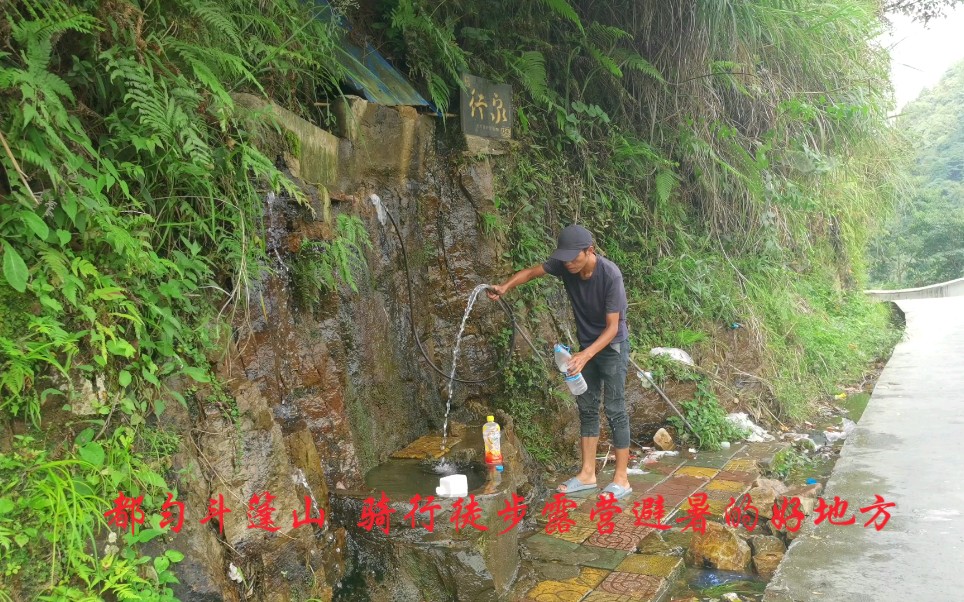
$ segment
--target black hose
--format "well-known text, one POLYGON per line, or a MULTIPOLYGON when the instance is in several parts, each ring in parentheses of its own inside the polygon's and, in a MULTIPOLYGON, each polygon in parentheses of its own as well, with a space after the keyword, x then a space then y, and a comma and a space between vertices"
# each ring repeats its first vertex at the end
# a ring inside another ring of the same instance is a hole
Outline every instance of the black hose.
POLYGON ((414 319, 414 301, 412 289, 412 281, 404 242, 397 224, 392 214, 382 204, 381 208, 385 213, 391 223, 399 242, 404 266, 408 295, 410 312, 409 319, 413 336, 422 355, 431 367, 435 371, 446 379, 465 384, 480 384, 493 378, 502 372, 514 349, 517 325, 511 307, 500 297, 498 302, 509 317, 512 327, 507 350, 499 361, 498 368, 490 374, 482 378, 472 380, 457 378, 439 368, 432 360, 421 341, 416 329, 414 319))

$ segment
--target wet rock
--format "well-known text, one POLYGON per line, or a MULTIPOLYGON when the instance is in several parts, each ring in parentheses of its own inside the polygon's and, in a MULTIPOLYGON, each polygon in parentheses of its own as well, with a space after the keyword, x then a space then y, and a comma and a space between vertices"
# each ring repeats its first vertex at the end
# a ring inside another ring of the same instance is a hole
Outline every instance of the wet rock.
POLYGON ((673 556, 682 556, 685 551, 684 547, 679 545, 673 545, 665 541, 660 534, 654 531, 647 534, 640 542, 637 547, 637 553, 648 555, 673 556))
POLYGON ((488 157, 471 163, 461 168, 460 183, 469 200, 477 210, 489 210, 495 198, 492 169, 488 157))
POLYGON ((687 563, 692 566, 697 567, 736 571, 743 571, 748 567, 751 560, 751 551, 749 545, 738 536, 733 529, 709 521, 705 533, 696 533, 685 556, 687 563))
MULTIPOLYGON (((479 531, 471 527, 457 531, 449 520, 453 516, 455 499, 437 499, 443 508, 436 512, 434 533, 428 534, 420 527, 413 529, 408 524, 393 524, 389 536, 376 528, 369 532, 357 526, 348 528, 356 550, 350 570, 353 580, 364 582, 363 589, 372 593, 372 599, 390 599, 404 601, 447 599, 484 602, 504 599, 516 575, 519 561, 518 528, 498 536, 503 521, 496 513, 504 507, 505 498, 501 495, 476 496, 483 511, 478 523, 489 527, 489 531, 479 531)), ((351 496, 336 496, 333 500, 333 514, 339 522, 356 521, 361 512, 362 500, 351 496)), ((392 508, 402 514, 410 509, 410 505, 393 503, 392 508)))
POLYGON ((56 388, 68 393, 69 404, 66 409, 77 416, 84 417, 98 415, 101 409, 110 404, 109 396, 105 386, 103 375, 97 374, 92 382, 87 376, 77 373, 73 374, 70 383, 58 373, 51 380, 56 388))
MULTIPOLYGON (((440 382, 418 353, 409 325, 413 321, 431 357, 439 366, 449 366, 452 340, 465 307, 465 296, 476 284, 504 277, 495 243, 481 235, 477 211, 493 199, 491 159, 471 163, 460 173, 436 157, 434 121, 412 109, 378 106, 353 97, 337 109, 340 138, 258 98, 238 94, 237 104, 267 110, 282 122, 281 134, 267 133, 258 146, 268 157, 283 156, 293 175, 301 179, 311 208, 271 194, 265 201, 266 244, 274 266, 244 294, 257 301, 255 312, 239 309, 215 362, 224 390, 201 386, 191 401, 195 414, 167 409, 176 432, 190 433, 173 463, 180 480, 177 485, 190 511, 206 511, 210 499, 221 494, 232 512, 203 526, 190 519, 173 545, 187 556, 177 569, 182 600, 239 600, 245 593, 227 576, 231 562, 270 600, 328 599, 351 588, 347 574, 371 586, 370 599, 497 599, 505 594, 518 568, 517 529, 498 537, 505 496, 485 502, 486 523, 498 527, 488 535, 439 533, 438 546, 404 539, 388 543, 357 532, 358 511, 334 518, 328 497, 339 499, 364 485, 364 473, 418 437, 439 432, 445 404, 438 394, 440 382), (297 278, 294 259, 308 248, 325 244, 335 236, 334 217, 339 211, 361 216, 374 246, 365 251, 368 269, 356 275, 357 292, 344 285, 324 292, 297 278), (356 202, 377 191, 398 222, 410 262, 417 307, 410 307, 397 239, 379 224, 370 205, 356 202), (253 495, 263 496, 270 491, 278 533, 248 528, 246 508, 253 495), (327 516, 326 528, 291 528, 291 511, 303 514, 307 494, 327 516), (306 289, 318 299, 305 308, 293 291, 306 289)), ((494 370, 493 335, 505 327, 506 317, 496 305, 482 302, 467 326, 457 375, 494 370)), ((465 399, 491 394, 494 381, 481 386, 456 385, 452 413, 463 411, 465 399)), ((506 474, 523 475, 522 459, 506 462, 506 474)), ((510 435, 511 422, 505 423, 504 449, 521 448, 510 435)), ((578 427, 570 414, 559 418, 569 429, 578 427)), ((516 482, 514 491, 525 493, 527 485, 516 482)))
POLYGON ((266 112, 274 118, 284 131, 280 139, 266 135, 258 144, 262 151, 271 154, 281 154, 293 175, 306 183, 317 186, 322 193, 323 202, 320 208, 324 221, 330 221, 330 201, 327 194, 327 187, 338 181, 340 144, 337 137, 282 107, 250 94, 237 93, 232 96, 238 105, 266 112))
POLYGON ((675 446, 673 439, 664 428, 660 428, 655 434, 653 438, 655 443, 661 450, 668 451, 673 450, 675 446))
POLYGON ((758 478, 748 493, 751 499, 753 504, 759 511, 761 518, 772 518, 773 514, 773 504, 782 499, 787 490, 786 486, 781 482, 776 480, 763 478, 758 478))
POLYGON ((786 551, 786 547, 778 537, 758 535, 750 538, 750 542, 753 554, 752 559, 754 567, 758 574, 768 579, 774 574, 786 551))
POLYGON ((788 488, 784 495, 788 497, 796 496, 802 499, 805 498, 816 499, 823 490, 823 485, 820 483, 813 483, 815 484, 803 485, 799 485, 788 488))

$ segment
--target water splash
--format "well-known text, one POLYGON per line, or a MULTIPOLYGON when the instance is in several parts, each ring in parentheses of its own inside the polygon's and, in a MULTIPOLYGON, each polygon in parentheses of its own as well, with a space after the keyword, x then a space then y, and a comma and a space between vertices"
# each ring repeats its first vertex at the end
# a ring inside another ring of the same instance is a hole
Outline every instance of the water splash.
MULTIPOLYGON (((308 491, 312 504, 313 516, 320 516, 320 510, 317 501, 302 469, 298 468, 292 476, 292 481, 296 484, 301 485, 308 491)), ((323 530, 327 528, 327 522, 323 525, 323 530)))
MULTIPOLYGON (((450 461, 443 459, 441 462, 433 466, 432 468, 435 473, 443 475, 449 475, 457 473, 458 468, 456 464, 450 461)), ((444 449, 444 443, 443 446, 444 449)))
POLYGON ((380 197, 376 194, 371 194, 369 197, 369 201, 373 204, 376 209, 377 216, 378 220, 383 227, 387 223, 387 215, 386 211, 381 202, 380 197))
POLYGON ((446 404, 446 411, 443 426, 443 433, 442 450, 445 450, 447 439, 447 426, 453 394, 453 389, 455 374, 462 336, 469 315, 479 295, 485 290, 491 286, 487 284, 480 284, 474 288, 470 294, 465 312, 462 319, 458 333, 456 337, 451 370, 449 377, 448 388, 448 396, 446 404))

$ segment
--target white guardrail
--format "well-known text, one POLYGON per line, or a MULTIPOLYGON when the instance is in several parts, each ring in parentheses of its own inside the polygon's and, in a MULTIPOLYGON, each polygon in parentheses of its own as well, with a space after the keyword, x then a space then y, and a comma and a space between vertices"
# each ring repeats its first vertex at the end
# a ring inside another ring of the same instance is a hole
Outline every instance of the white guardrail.
POLYGON ((938 298, 964 295, 964 278, 959 278, 954 280, 918 288, 914 288, 891 290, 864 290, 865 294, 875 299, 885 301, 891 301, 913 299, 938 298))

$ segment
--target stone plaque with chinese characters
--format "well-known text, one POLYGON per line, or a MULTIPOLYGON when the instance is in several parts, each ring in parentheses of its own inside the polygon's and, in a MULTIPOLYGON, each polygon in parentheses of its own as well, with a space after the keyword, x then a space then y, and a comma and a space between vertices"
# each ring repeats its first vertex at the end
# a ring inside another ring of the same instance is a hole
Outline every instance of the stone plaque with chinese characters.
POLYGON ((464 134, 499 139, 512 139, 512 93, 511 86, 497 84, 480 77, 464 74, 462 78, 463 88, 461 92, 461 123, 464 134))

